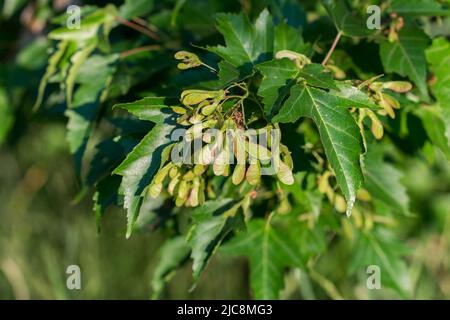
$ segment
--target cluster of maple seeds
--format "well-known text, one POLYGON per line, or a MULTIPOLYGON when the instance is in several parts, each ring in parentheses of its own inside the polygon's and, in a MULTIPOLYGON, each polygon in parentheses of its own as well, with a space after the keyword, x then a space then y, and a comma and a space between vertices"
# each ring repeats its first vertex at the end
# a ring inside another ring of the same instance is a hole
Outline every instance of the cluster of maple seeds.
POLYGON ((363 121, 367 116, 371 121, 371 131, 376 139, 381 139, 384 134, 384 129, 382 124, 377 115, 384 116, 388 116, 393 119, 395 118, 395 110, 400 109, 400 102, 391 95, 384 92, 386 90, 398 93, 406 93, 412 89, 411 83, 403 81, 376 82, 372 79, 360 85, 360 88, 367 86, 369 97, 382 108, 376 111, 368 109, 359 109, 359 125, 364 130, 363 121))
POLYGON ((175 205, 180 206, 195 207, 204 203, 206 198, 205 193, 209 188, 205 180, 208 168, 212 165, 214 175, 227 177, 231 175, 231 180, 234 185, 239 185, 245 181, 250 185, 257 187, 261 182, 262 170, 268 166, 274 167, 274 173, 279 181, 284 184, 293 184, 294 180, 292 172, 293 162, 288 148, 279 142, 279 136, 275 139, 273 132, 279 132, 270 124, 263 128, 250 131, 254 134, 265 137, 263 144, 259 143, 244 131, 243 120, 243 114, 239 110, 246 95, 238 96, 229 94, 232 87, 239 86, 246 89, 239 84, 234 84, 226 89, 214 91, 200 90, 184 90, 181 95, 181 105, 172 107, 173 111, 178 114, 177 123, 186 128, 182 141, 171 144, 167 152, 179 151, 183 153, 181 160, 174 162, 172 158, 162 164, 150 185, 149 192, 151 197, 158 197, 167 183, 167 193, 175 198, 175 205), (222 105, 229 99, 236 101, 230 111, 222 112, 222 105), (185 155, 183 151, 196 145, 202 146, 185 155))

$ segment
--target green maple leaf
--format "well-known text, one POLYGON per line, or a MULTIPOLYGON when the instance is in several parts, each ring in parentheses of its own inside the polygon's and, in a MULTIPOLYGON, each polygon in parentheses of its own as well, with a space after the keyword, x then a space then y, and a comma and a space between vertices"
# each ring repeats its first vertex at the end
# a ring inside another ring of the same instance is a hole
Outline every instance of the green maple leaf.
POLYGON ((278 299, 280 290, 284 287, 284 268, 289 266, 294 267, 302 267, 303 263, 300 252, 294 241, 284 232, 273 226, 261 219, 255 219, 248 223, 247 232, 239 235, 224 246, 220 251, 235 255, 247 255, 250 261, 250 281, 253 294, 255 299, 278 299))
POLYGON ((144 191, 151 181, 154 175, 159 168, 164 147, 171 143, 170 135, 175 126, 169 123, 162 123, 155 126, 135 147, 127 156, 125 160, 112 172, 122 176, 121 192, 124 196, 124 206, 127 210, 127 230, 126 237, 130 237, 139 214, 140 208, 142 204, 144 191))
POLYGON ((119 12, 120 16, 125 19, 129 19, 137 17, 139 17, 147 15, 153 10, 154 6, 154 0, 125 0, 124 4, 120 7, 119 12))
POLYGON ((408 270, 402 256, 409 252, 409 249, 396 239, 377 230, 372 230, 371 232, 363 231, 358 233, 358 237, 355 239, 351 262, 349 268, 350 274, 359 271, 367 277, 366 268, 369 266, 378 266, 380 269, 382 286, 392 288, 405 298, 409 295, 411 288, 411 283, 408 274, 408 270))
POLYGON ((64 114, 68 117, 67 130, 67 138, 71 152, 75 158, 75 164, 77 172, 81 172, 82 161, 89 137, 93 129, 95 119, 99 111, 103 97, 107 92, 110 81, 117 68, 118 55, 105 56, 95 55, 88 59, 86 64, 80 68, 77 80, 79 87, 75 93, 72 105, 64 114), (92 81, 93 73, 95 71, 95 77, 97 81, 92 81))
POLYGON ((221 243, 224 237, 231 231, 243 226, 243 219, 242 214, 232 210, 234 203, 232 199, 223 199, 221 200, 209 201, 200 207, 194 210, 192 214, 194 224, 188 235, 188 242, 192 249, 191 256, 193 260, 193 273, 194 281, 197 281, 202 271, 203 271, 210 259, 221 243), (233 214, 227 214, 231 212, 233 214))
POLYGON ((322 2, 327 11, 329 15, 333 21, 336 27, 342 34, 347 36, 364 37, 373 34, 373 30, 368 29, 366 25, 366 21, 352 12, 346 0, 323 0, 322 2))
POLYGON ((415 26, 406 26, 399 32, 397 41, 391 42, 385 40, 381 43, 380 50, 380 54, 385 72, 391 73, 392 72, 408 78, 416 84, 422 97, 427 100, 428 96, 428 91, 426 81, 427 71, 425 54, 425 50, 428 46, 429 42, 428 36, 415 26))
MULTIPOLYGON (((438 130, 435 126, 434 131, 435 139, 431 137, 436 144, 436 140, 442 141, 437 144, 446 154, 450 143, 450 79, 448 75, 450 74, 450 42, 443 38, 434 39, 432 46, 426 51, 427 59, 431 63, 431 68, 436 78, 436 82, 432 87, 433 93, 437 100, 439 107, 434 115, 439 117, 442 120, 437 122, 436 126, 440 128, 440 133, 435 131, 438 130), (445 147, 443 141, 447 141, 446 146, 445 147), (442 137, 442 132, 445 135, 442 137)), ((426 128, 430 127, 425 124, 426 128)))
POLYGON ((281 59, 279 60, 272 60, 261 64, 256 67, 257 69, 263 76, 260 86, 258 90, 258 95, 262 97, 264 106, 264 111, 267 116, 271 117, 272 113, 280 107, 285 96, 289 93, 289 89, 297 75, 299 71, 292 60, 286 59, 281 59))
POLYGON ((292 27, 285 23, 281 23, 274 28, 274 43, 273 52, 275 53, 282 50, 288 50, 292 51, 306 55, 309 55, 311 50, 311 46, 304 42, 302 35, 300 30, 292 27))
POLYGON ((364 175, 366 179, 364 185, 371 195, 385 203, 395 210, 404 214, 409 213, 409 199, 405 188, 400 181, 403 175, 393 166, 383 161, 383 149, 374 145, 370 145, 364 159, 364 175))
POLYGON ((339 96, 334 95, 322 90, 310 87, 304 84, 299 84, 292 87, 290 96, 286 101, 277 115, 273 119, 274 122, 294 122, 301 117, 308 117, 313 119, 319 130, 322 142, 324 146, 327 157, 335 173, 339 185, 342 190, 347 201, 347 214, 350 214, 356 198, 356 193, 362 183, 363 179, 359 161, 362 150, 362 141, 359 128, 353 117, 347 109, 350 107, 366 107, 363 105, 357 104, 354 100, 339 96))
POLYGON ((0 86, 0 118, 2 119, 2 123, 0 125, 0 145, 3 143, 7 136, 14 122, 14 117, 13 112, 6 90, 4 90, 4 88, 0 86))
POLYGON ((152 298, 157 298, 161 293, 163 289, 166 282, 174 275, 176 270, 189 258, 190 249, 186 242, 185 237, 181 236, 177 236, 179 237, 172 238, 166 241, 161 247, 159 251, 160 259, 158 264, 155 270, 152 280, 152 298))
POLYGON ((94 201, 93 210, 96 218, 97 232, 99 233, 101 229, 101 221, 104 212, 107 207, 118 202, 118 190, 120 186, 121 182, 121 177, 116 175, 107 176, 101 180, 96 184, 96 188, 93 197, 93 203, 94 201))
POLYGON ((51 77, 55 75, 58 70, 58 65, 64 60, 68 60, 65 54, 69 49, 69 41, 61 41, 57 44, 56 48, 52 54, 48 59, 48 64, 45 72, 41 79, 38 89, 37 97, 34 105, 32 110, 37 110, 42 103, 46 87, 51 77))
POLYGON ((443 111, 439 106, 431 106, 426 108, 422 108, 415 110, 414 114, 418 116, 421 120, 428 137, 434 145, 440 149, 444 153, 449 160, 450 158, 450 145, 449 141, 450 131, 449 133, 450 121, 447 120, 449 119, 445 119, 443 111))
POLYGON ((176 103, 175 99, 170 99, 162 97, 146 97, 146 98, 133 102, 114 105, 113 109, 114 108, 119 108, 124 109, 136 116, 139 120, 150 121, 156 123, 163 123, 170 120, 169 119, 173 116, 173 112, 166 106, 171 105, 176 103))
POLYGON ((294 84, 296 80, 300 78, 306 81, 310 86, 328 89, 338 89, 330 73, 326 71, 324 67, 318 64, 309 64, 300 69, 296 66, 294 62, 285 58, 278 60, 272 60, 258 65, 256 68, 263 76, 260 86, 257 94, 263 98, 264 110, 266 115, 270 118, 274 111, 278 110, 284 99, 289 93, 290 87, 294 84))
POLYGON ((219 14, 217 17, 217 28, 223 36, 225 40, 225 46, 208 47, 208 50, 215 53, 234 66, 242 70, 246 74, 250 73, 253 67, 256 63, 270 59, 273 49, 273 29, 272 18, 267 10, 263 10, 253 26, 247 17, 244 13, 236 14, 219 14))
POLYGON ((450 10, 447 8, 445 8, 435 0, 416 0, 412 1, 408 0, 393 0, 389 8, 388 7, 389 12, 396 13, 401 16, 407 17, 409 16, 413 17, 420 16, 443 16, 450 15, 450 10))

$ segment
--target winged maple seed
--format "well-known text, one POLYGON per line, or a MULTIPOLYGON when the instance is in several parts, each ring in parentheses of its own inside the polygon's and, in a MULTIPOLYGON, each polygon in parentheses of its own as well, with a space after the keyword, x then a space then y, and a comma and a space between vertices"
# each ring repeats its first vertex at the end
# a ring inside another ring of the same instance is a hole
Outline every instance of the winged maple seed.
POLYGON ((386 89, 396 93, 404 93, 409 92, 412 88, 412 84, 405 81, 395 81, 379 82, 375 81, 371 82, 370 80, 363 85, 363 86, 367 85, 369 95, 382 109, 375 111, 368 109, 358 109, 359 114, 358 123, 362 131, 364 131, 364 119, 369 118, 371 122, 371 131, 374 137, 379 140, 384 136, 384 130, 383 123, 379 120, 378 116, 388 116, 393 119, 395 118, 395 110, 400 109, 400 104, 396 98, 391 95, 384 92, 386 89))

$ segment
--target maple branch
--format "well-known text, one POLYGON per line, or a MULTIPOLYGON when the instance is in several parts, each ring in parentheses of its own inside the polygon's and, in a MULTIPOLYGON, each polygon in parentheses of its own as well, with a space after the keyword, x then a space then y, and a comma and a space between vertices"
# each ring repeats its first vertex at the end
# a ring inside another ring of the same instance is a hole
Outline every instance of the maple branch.
POLYGON ((131 49, 120 53, 120 56, 122 59, 134 54, 141 52, 148 51, 153 51, 160 50, 162 47, 159 45, 147 45, 149 46, 145 46, 131 49))
POLYGON ((117 18, 117 19, 119 23, 120 23, 137 31, 142 33, 152 39, 158 41, 160 40, 160 38, 156 33, 141 25, 127 20, 120 17, 117 18))
POLYGON ((333 43, 325 58, 322 63, 323 67, 324 66, 326 65, 328 61, 335 49, 342 35, 342 33, 343 32, 339 31, 335 38, 333 43))

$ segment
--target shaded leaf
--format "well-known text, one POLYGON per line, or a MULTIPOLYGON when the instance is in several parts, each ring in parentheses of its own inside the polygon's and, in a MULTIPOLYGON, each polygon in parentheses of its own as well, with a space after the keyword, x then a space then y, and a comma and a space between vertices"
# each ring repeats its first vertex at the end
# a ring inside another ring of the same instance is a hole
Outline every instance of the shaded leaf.
POLYGON ((389 8, 389 12, 394 12, 401 16, 410 16, 414 17, 419 16, 443 16, 450 15, 450 11, 448 8, 444 8, 441 4, 434 0, 417 0, 413 1, 407 0, 393 0, 389 8))
POLYGON ((239 228, 243 225, 243 218, 240 213, 228 214, 224 214, 227 210, 231 209, 234 203, 231 199, 223 199, 219 200, 209 201, 193 211, 192 216, 194 221, 194 225, 189 234, 188 242, 192 249, 191 256, 193 260, 193 273, 194 281, 197 281, 200 275, 226 235, 233 230, 239 228))
POLYGON ((190 249, 186 242, 185 238, 181 236, 172 238, 164 242, 159 251, 160 258, 152 279, 152 298, 154 299, 158 298, 162 291, 166 282, 173 276, 177 268, 178 268, 189 258, 190 249))
MULTIPOLYGON (((129 103, 115 104, 113 108, 119 108, 124 109, 128 111, 137 117, 141 120, 150 121, 156 123, 163 123, 169 119, 173 114, 167 104, 169 103, 168 99, 163 97, 146 97, 146 98, 133 102, 129 103)), ((171 101, 174 103, 177 101, 171 101)))
POLYGON ((367 28, 366 21, 360 17, 354 14, 348 4, 347 0, 323 0, 322 2, 327 11, 329 15, 333 21, 337 29, 344 35, 349 36, 364 37, 370 35, 374 31, 367 28))
POLYGON ((407 268, 402 256, 409 251, 402 242, 385 234, 373 230, 370 232, 359 232, 359 236, 355 241, 355 246, 353 250, 353 255, 350 267, 350 272, 353 273, 358 271, 367 276, 366 267, 374 265, 380 267, 381 277, 381 285, 386 287, 393 288, 404 297, 408 297, 411 286, 407 268))
POLYGON ((164 148, 171 142, 170 135, 175 126, 168 124, 158 124, 150 131, 128 155, 124 161, 112 172, 114 173, 123 176, 121 187, 121 192, 124 196, 124 206, 127 210, 127 238, 130 237, 135 223, 138 217, 143 198, 143 194, 160 165, 161 155, 164 148))
POLYGON ((365 181, 364 186, 370 193, 374 197, 382 201, 398 212, 405 214, 409 214, 409 199, 404 186, 400 181, 403 174, 394 167, 383 160, 383 149, 374 145, 370 145, 364 159, 364 171, 365 181))
POLYGON ((446 134, 448 128, 448 124, 443 117, 442 110, 436 106, 437 107, 421 108, 414 113, 419 116, 422 121, 425 130, 429 138, 433 144, 437 147, 450 159, 450 145, 449 140, 446 134))
POLYGON ((58 43, 58 44, 56 49, 53 54, 49 57, 47 67, 45 73, 42 78, 39 85, 37 98, 33 107, 33 111, 34 110, 38 109, 42 103, 42 102, 46 87, 50 78, 57 72, 58 65, 63 57, 65 53, 68 46, 68 41, 62 41, 58 43))
POLYGON ((309 54, 311 49, 309 45, 305 43, 301 35, 301 31, 297 29, 292 27, 285 23, 282 23, 274 27, 274 45, 273 52, 275 53, 282 50, 288 50, 307 55, 309 54))
POLYGON ((272 60, 258 65, 256 68, 263 76, 260 86, 258 90, 258 95, 262 97, 263 101, 265 114, 270 117, 275 110, 277 110, 283 101, 284 97, 289 93, 289 88, 299 71, 294 62, 288 59, 282 59, 280 60, 272 60))
POLYGON ((103 216, 104 211, 110 206, 118 203, 118 191, 121 181, 121 177, 116 175, 108 176, 104 178, 96 184, 96 190, 93 196, 94 205, 93 208, 96 219, 97 231, 100 232, 101 228, 101 220, 103 216))
POLYGON ((264 61, 271 57, 273 49, 273 32, 272 19, 267 10, 263 10, 253 26, 247 16, 242 13, 238 14, 226 14, 222 13, 217 15, 217 29, 224 36, 226 46, 208 47, 208 50, 217 54, 234 66, 241 69, 244 74, 248 74, 255 63, 264 61))
POLYGON ((78 80, 80 85, 75 94, 72 108, 67 110, 65 114, 69 119, 67 126, 67 138, 71 152, 75 157, 77 173, 81 171, 81 166, 82 160, 88 139, 92 131, 95 119, 99 110, 103 94, 107 91, 107 87, 112 76, 116 69, 116 62, 118 57, 116 55, 108 56, 104 56, 94 55, 86 62, 89 67, 85 66, 80 69, 80 76, 78 80), (94 69, 97 81, 92 81, 90 74, 94 69))
MULTIPOLYGON (((432 87, 433 93, 437 100, 440 108, 439 113, 445 126, 445 137, 449 146, 450 144, 450 76, 449 78, 450 70, 450 42, 443 38, 434 39, 432 46, 426 51, 427 59, 431 63, 431 68, 434 73, 436 80, 432 87)), ((441 145, 440 147, 444 150, 447 149, 441 145)), ((442 125, 437 124, 442 129, 442 125)), ((442 141, 442 138, 438 139, 442 141)))
POLYGON ((309 85, 316 87, 327 89, 338 89, 335 83, 331 73, 327 72, 323 66, 319 64, 312 63, 305 66, 299 71, 299 76, 303 78, 309 85))
POLYGON ((418 28, 414 26, 406 26, 398 33, 398 40, 392 43, 386 40, 383 41, 380 46, 380 54, 385 72, 389 73, 393 72, 408 78, 415 83, 418 88, 420 93, 424 98, 428 98, 428 93, 426 81, 426 66, 425 49, 428 47, 429 41, 428 37, 418 28))
POLYGON ((12 126, 14 121, 14 117, 8 97, 6 91, 2 88, 4 87, 0 87, 0 117, 1 121, 0 126, 0 145, 4 142, 12 126))
POLYGON ((125 0, 125 3, 121 6, 119 10, 119 14, 122 18, 127 19, 138 17, 146 16, 148 14, 153 10, 154 4, 154 0, 125 0))
POLYGON ((235 255, 247 255, 250 261, 250 282, 253 293, 255 299, 278 299, 280 290, 284 288, 284 268, 289 266, 294 267, 302 267, 303 265, 299 249, 288 235, 288 234, 269 224, 261 219, 255 219, 249 222, 247 232, 239 235, 224 246, 220 251, 235 255))

